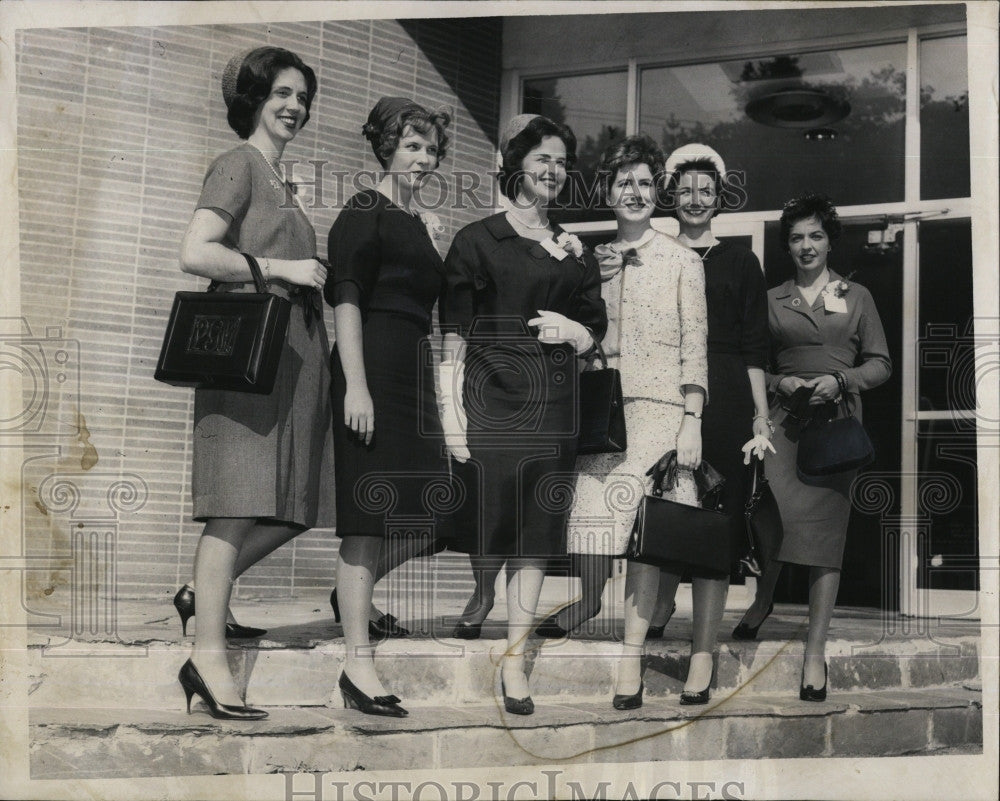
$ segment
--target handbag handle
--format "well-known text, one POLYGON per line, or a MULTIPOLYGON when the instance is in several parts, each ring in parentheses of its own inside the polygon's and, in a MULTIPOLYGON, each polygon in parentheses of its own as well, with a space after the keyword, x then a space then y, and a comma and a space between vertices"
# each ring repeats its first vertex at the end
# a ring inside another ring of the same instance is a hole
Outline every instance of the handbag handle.
POLYGON ((586 362, 585 371, 600 369, 607 369, 608 364, 605 352, 600 341, 594 338, 594 350, 586 362), (594 366, 599 359, 601 363, 600 368, 594 366))
MULTIPOLYGON (((264 280, 262 272, 256 259, 248 253, 240 253, 246 260, 251 272, 256 289, 259 294, 267 294, 267 286, 264 280)), ((213 279, 208 287, 207 292, 215 292, 222 283, 213 279)))

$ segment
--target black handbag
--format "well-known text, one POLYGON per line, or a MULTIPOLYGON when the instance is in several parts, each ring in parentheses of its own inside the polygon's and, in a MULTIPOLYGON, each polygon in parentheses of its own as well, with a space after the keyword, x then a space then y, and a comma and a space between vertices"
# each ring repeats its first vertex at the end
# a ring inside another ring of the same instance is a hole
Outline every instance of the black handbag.
POLYGON ((694 506, 673 501, 663 497, 664 490, 668 492, 675 486, 676 466, 676 451, 670 451, 655 465, 646 472, 653 477, 652 490, 643 497, 631 534, 626 553, 628 559, 656 564, 680 563, 693 567, 728 573, 730 566, 730 541, 731 517, 723 511, 718 498, 725 480, 705 462, 694 472, 701 506, 694 506))
POLYGON ((796 460, 797 475, 802 482, 808 484, 822 484, 830 477, 841 473, 853 471, 870 464, 875 459, 874 448, 860 421, 854 416, 849 394, 844 394, 846 416, 838 416, 841 405, 829 402, 818 408, 800 432, 796 460))
POLYGON ((627 448, 627 437, 620 371, 608 367, 605 354, 599 343, 595 343, 597 351, 593 360, 600 359, 603 366, 599 369, 593 369, 593 361, 579 376, 578 433, 577 454, 592 454, 624 452, 627 448))
POLYGON ((252 256, 243 253, 252 272, 257 293, 217 292, 218 282, 213 281, 206 292, 176 292, 154 377, 159 381, 173 385, 266 394, 272 391, 287 330, 292 305, 290 301, 268 292, 259 266, 252 256))
POLYGON ((744 510, 744 519, 747 538, 747 551, 740 561, 740 568, 744 576, 760 577, 769 562, 777 556, 783 537, 783 530, 778 506, 765 474, 763 460, 754 458, 750 467, 751 474, 748 497, 744 510))

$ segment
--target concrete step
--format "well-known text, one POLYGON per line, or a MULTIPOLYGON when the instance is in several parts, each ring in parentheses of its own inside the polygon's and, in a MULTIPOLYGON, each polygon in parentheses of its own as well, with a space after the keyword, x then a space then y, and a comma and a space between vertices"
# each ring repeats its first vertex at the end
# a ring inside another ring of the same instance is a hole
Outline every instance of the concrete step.
POLYGON ((408 719, 381 718, 333 707, 273 707, 266 721, 250 723, 217 722, 195 706, 192 714, 164 709, 78 709, 35 707, 30 710, 30 767, 32 779, 71 779, 373 770, 413 770, 526 765, 812 757, 878 757, 932 754, 982 754, 982 692, 969 682, 948 687, 847 692, 832 687, 826 703, 800 702, 793 686, 778 693, 714 692, 711 703, 702 707, 679 706, 676 693, 653 695, 640 710, 619 713, 608 702, 538 702, 534 716, 508 716, 498 698, 459 707, 412 705, 408 719))
MULTIPOLYGON (((28 690, 32 706, 49 707, 180 710, 184 699, 175 676, 190 652, 189 642, 150 637, 129 642, 63 641, 44 646, 38 643, 29 648, 28 690)), ((344 645, 332 622, 319 632, 314 626, 277 628, 260 640, 230 643, 230 665, 250 704, 265 706, 340 706, 337 681, 343 665, 344 645)), ((410 704, 420 706, 477 704, 491 696, 498 681, 497 668, 505 646, 502 624, 487 628, 482 639, 473 641, 417 636, 383 641, 376 649, 377 665, 387 687, 410 704)), ((968 634, 949 637, 875 636, 869 631, 865 639, 839 637, 828 642, 829 684, 832 692, 936 687, 979 677, 979 638, 968 634)), ((531 639, 528 654, 532 696, 543 702, 598 701, 611 693, 621 645, 613 639, 575 638, 559 640, 531 639)), ((803 646, 800 635, 791 629, 789 638, 742 642, 725 639, 719 643, 715 687, 721 692, 751 695, 791 692, 798 686, 803 646)), ((689 642, 670 638, 646 643, 646 688, 650 698, 666 698, 681 691, 687 672, 689 642)), ((689 631, 689 625, 678 619, 677 632, 689 631)))

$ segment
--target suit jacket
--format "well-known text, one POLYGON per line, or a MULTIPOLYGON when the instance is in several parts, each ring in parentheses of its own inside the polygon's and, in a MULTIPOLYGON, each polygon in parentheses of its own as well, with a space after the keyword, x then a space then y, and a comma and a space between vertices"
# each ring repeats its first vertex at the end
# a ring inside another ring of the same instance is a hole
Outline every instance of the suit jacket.
MULTIPOLYGON (((844 374, 849 392, 853 395, 884 383, 891 374, 891 363, 883 327, 872 297, 867 288, 849 281, 847 291, 843 296, 847 310, 843 312, 825 310, 822 292, 810 308, 796 287, 793 278, 768 291, 768 312, 772 351, 772 370, 766 374, 769 392, 775 392, 782 377, 792 375, 807 379, 839 371, 844 374)), ((830 271, 831 281, 842 280, 839 275, 830 271)))
POLYGON ((607 351, 622 373, 623 396, 648 399, 680 405, 684 402, 682 386, 687 384, 701 386, 707 392, 707 314, 703 265, 697 254, 666 235, 655 231, 636 250, 641 265, 629 264, 601 287, 608 307, 609 331, 606 341, 607 351))

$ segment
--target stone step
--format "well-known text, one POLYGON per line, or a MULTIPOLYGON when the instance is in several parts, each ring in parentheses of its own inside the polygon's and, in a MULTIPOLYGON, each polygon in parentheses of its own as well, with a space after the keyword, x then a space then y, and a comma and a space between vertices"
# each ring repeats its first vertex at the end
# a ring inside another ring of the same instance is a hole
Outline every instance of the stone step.
MULTIPOLYGON (((189 642, 167 642, 155 638, 122 643, 69 641, 29 648, 28 690, 31 704, 38 707, 183 709, 183 695, 175 676, 190 652, 189 642)), ((387 688, 413 705, 476 705, 492 695, 498 682, 497 668, 505 645, 502 625, 487 628, 482 639, 473 641, 417 636, 384 641, 376 647, 376 662, 387 688)), ((831 692, 927 688, 976 679, 979 675, 979 638, 974 636, 936 637, 870 636, 866 639, 832 639, 827 645, 831 692)), ((340 706, 337 682, 345 656, 342 638, 274 630, 261 640, 233 643, 229 653, 231 667, 250 704, 261 706, 340 706)), ((527 649, 533 698, 545 702, 599 702, 611 693, 621 644, 611 639, 578 639, 548 640, 532 638, 527 649)), ((800 634, 785 640, 769 639, 754 642, 720 641, 715 682, 717 691, 747 696, 792 692, 798 687, 803 647, 800 634)), ((665 698, 680 692, 687 672, 689 643, 679 638, 647 642, 645 683, 650 698, 665 698)))
POLYGON ((458 707, 413 705, 407 719, 380 718, 334 707, 272 708, 266 721, 243 723, 212 720, 197 702, 192 713, 159 709, 87 709, 34 707, 29 711, 31 779, 69 779, 388 770, 415 770, 527 765, 813 757, 880 757, 932 754, 982 754, 982 692, 969 682, 948 687, 845 692, 833 685, 826 703, 800 702, 792 686, 779 693, 714 692, 711 703, 702 707, 679 706, 676 694, 649 697, 641 709, 630 712, 613 711, 606 697, 599 703, 538 703, 534 716, 508 716, 498 699, 458 707))

